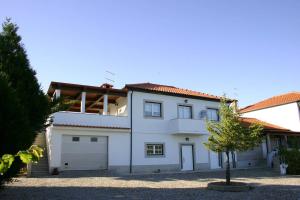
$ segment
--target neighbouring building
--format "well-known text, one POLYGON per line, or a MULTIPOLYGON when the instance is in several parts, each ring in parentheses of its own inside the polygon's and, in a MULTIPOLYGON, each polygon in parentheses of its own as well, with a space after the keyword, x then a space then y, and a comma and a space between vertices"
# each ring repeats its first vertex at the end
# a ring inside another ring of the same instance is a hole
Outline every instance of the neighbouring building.
MULTIPOLYGON (((271 153, 278 150, 280 146, 293 147, 296 141, 300 146, 300 92, 291 92, 289 93, 280 95, 272 97, 241 109, 240 112, 242 114, 243 120, 248 122, 255 121, 261 121, 266 124, 268 128, 264 130, 265 135, 265 139, 263 140, 262 147, 264 158, 271 153)), ((247 152, 253 156, 253 157, 258 155, 253 152, 247 152)))
MULTIPOLYGON (((171 86, 148 83, 128 84, 122 89, 117 89, 108 83, 100 86, 93 86, 56 82, 51 83, 47 94, 53 98, 63 97, 75 101, 68 111, 54 112, 51 118, 51 125, 46 129, 46 140, 50 173, 56 167, 59 171, 70 170, 97 170, 104 169, 121 173, 127 173, 202 170, 221 169, 225 160, 222 153, 215 153, 206 149, 203 143, 207 141, 209 134, 205 126, 205 119, 219 121, 218 111, 221 97, 171 86)), ((265 163, 268 150, 267 141, 260 146, 249 152, 234 152, 233 161, 235 167, 249 167, 265 163)), ((260 121, 264 126, 265 135, 290 134, 294 131, 299 131, 296 126, 288 127, 254 115, 248 116, 244 109, 242 111, 247 118, 241 119, 245 125, 260 121)), ((228 103, 232 103, 233 100, 228 99, 228 103)), ((299 122, 299 106, 298 111, 298 124, 299 122)))

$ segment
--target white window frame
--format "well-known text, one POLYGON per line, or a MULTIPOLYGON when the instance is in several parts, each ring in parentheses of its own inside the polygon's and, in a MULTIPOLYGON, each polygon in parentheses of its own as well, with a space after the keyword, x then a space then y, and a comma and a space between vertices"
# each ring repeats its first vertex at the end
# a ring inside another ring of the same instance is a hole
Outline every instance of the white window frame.
POLYGON ((193 106, 191 105, 178 104, 177 106, 178 116, 179 119, 193 119, 193 106), (180 107, 186 107, 190 108, 190 118, 180 117, 180 113, 179 115, 180 111, 179 113, 180 107))
POLYGON ((165 155, 165 144, 163 143, 145 143, 145 157, 164 157, 165 155), (158 154, 156 151, 157 146, 161 146, 161 150, 162 152, 158 154), (148 147, 151 146, 153 147, 152 152, 152 154, 148 154, 148 147))
POLYGON ((216 121, 216 122, 220 121, 219 110, 218 108, 207 108, 207 119, 210 121, 216 121), (217 112, 217 120, 216 120, 209 118, 208 114, 209 112, 209 110, 213 110, 217 112))
POLYGON ((78 136, 72 136, 72 142, 80 142, 80 137, 78 136), (75 140, 73 139, 78 138, 78 140, 75 140))
POLYGON ((90 142, 98 142, 98 137, 90 137, 90 142))
POLYGON ((145 100, 144 103, 144 117, 147 118, 162 118, 163 116, 163 106, 162 102, 153 101, 149 100, 145 100), (153 105, 156 105, 154 104, 159 105, 160 105, 160 114, 159 116, 154 114, 155 112, 153 108, 153 105), (146 106, 150 104, 151 106, 151 115, 147 115, 146 112, 146 106))

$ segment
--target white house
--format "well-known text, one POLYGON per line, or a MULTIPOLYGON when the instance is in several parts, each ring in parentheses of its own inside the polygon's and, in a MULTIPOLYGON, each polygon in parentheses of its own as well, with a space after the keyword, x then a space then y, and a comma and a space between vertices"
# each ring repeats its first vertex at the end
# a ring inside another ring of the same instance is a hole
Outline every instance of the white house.
MULTIPOLYGON (((212 152, 206 149, 203 143, 207 141, 209 134, 205 126, 205 120, 219 120, 218 113, 220 97, 176 87, 149 83, 127 84, 123 89, 115 89, 112 85, 104 84, 99 87, 56 82, 51 82, 48 92, 49 96, 56 98, 62 96, 76 101, 68 111, 53 113, 51 125, 47 128, 46 137, 49 166, 50 173, 56 167, 59 171, 70 170, 94 170, 105 169, 122 173, 127 173, 173 171, 220 169, 224 163, 223 155, 212 152)), ((237 167, 253 166, 257 164, 259 159, 265 159, 263 146, 254 153, 246 153, 234 154, 233 160, 237 162, 237 167)), ((265 122, 265 131, 280 133, 288 130, 265 122)), ((243 123, 252 123, 253 119, 244 119, 243 123)), ((233 101, 228 99, 228 103, 233 101)))
POLYGON ((272 97, 241 109, 240 112, 244 118, 244 120, 254 119, 262 121, 265 123, 269 124, 269 131, 264 132, 266 136, 262 146, 264 150, 264 157, 276 150, 282 145, 291 146, 292 144, 292 140, 297 142, 300 144, 300 107, 300 92, 291 92, 289 93, 280 95, 272 97))
POLYGON ((291 92, 288 93, 272 97, 246 107, 240 110, 243 117, 247 117, 254 118, 273 124, 288 130, 289 132, 285 134, 271 134, 267 135, 270 140, 270 145, 269 143, 271 149, 278 148, 279 145, 283 143, 289 143, 289 139, 295 139, 295 135, 296 137, 300 131, 300 92, 291 92))
POLYGON ((272 97, 254 104, 246 107, 240 110, 244 117, 253 117, 285 128, 296 132, 300 132, 300 92, 292 92, 280 95, 272 97))

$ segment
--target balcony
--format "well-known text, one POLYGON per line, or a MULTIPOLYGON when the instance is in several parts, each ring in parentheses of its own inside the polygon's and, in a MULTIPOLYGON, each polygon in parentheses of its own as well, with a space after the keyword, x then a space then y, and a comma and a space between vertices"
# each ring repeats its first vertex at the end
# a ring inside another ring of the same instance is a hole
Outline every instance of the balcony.
POLYGON ((172 119, 171 121, 170 119, 169 126, 170 134, 179 135, 208 135, 209 133, 206 128, 205 122, 204 120, 192 119, 172 119))
POLYGON ((89 127, 96 127, 115 128, 130 128, 130 125, 128 116, 123 116, 103 115, 91 113, 84 113, 65 111, 60 111, 62 112, 57 112, 52 115, 53 124, 56 125, 76 126, 89 127))

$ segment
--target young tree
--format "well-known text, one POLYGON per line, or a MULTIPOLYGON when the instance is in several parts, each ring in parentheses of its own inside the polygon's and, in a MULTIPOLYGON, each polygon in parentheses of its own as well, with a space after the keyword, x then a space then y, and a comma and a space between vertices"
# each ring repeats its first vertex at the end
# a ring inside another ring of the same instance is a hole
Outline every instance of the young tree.
MULTIPOLYGON (((19 27, 8 20, 2 24, 2 32, 0 32, 0 114, 0 134, 1 138, 0 143, 0 156, 7 154, 15 155, 21 150, 29 149, 35 138, 37 133, 43 129, 46 120, 49 112, 49 106, 48 101, 41 88, 37 80, 35 71, 31 67, 25 50, 21 42, 21 38, 17 33, 19 27)), ((0 185, 4 181, 15 175, 20 170, 21 162, 18 155, 15 161, 5 175, 0 177, 0 185)))
POLYGON ((260 144, 261 140, 261 134, 263 127, 258 124, 254 124, 249 127, 245 127, 241 124, 240 120, 240 116, 238 112, 236 112, 236 108, 229 106, 226 102, 225 96, 221 101, 219 113, 220 117, 220 122, 211 121, 207 121, 206 125, 208 130, 210 134, 208 141, 205 145, 207 148, 215 152, 225 152, 227 158, 226 167, 226 184, 230 186, 230 163, 229 159, 230 155, 230 152, 239 151, 245 151, 250 149, 260 144))

